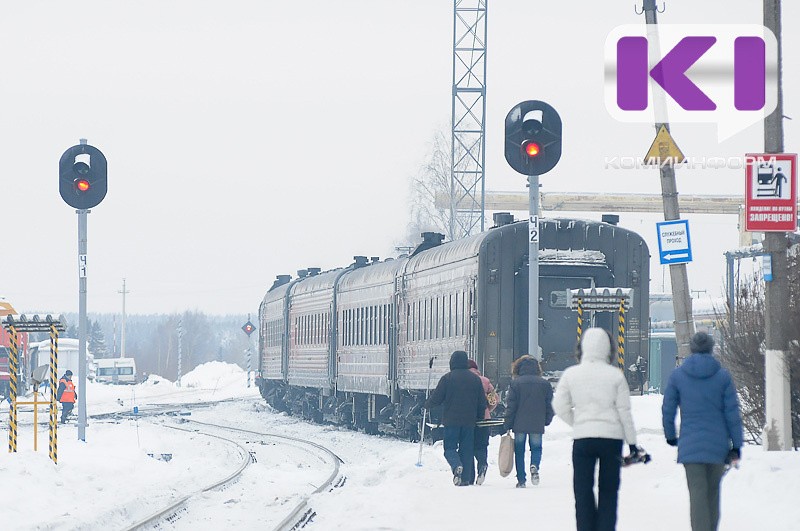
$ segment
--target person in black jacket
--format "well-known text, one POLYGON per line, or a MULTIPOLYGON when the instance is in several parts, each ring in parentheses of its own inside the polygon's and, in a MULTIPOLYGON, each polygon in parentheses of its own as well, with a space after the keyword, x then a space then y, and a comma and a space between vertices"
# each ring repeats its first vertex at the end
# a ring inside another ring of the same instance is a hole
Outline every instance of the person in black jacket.
POLYGON ((550 424, 554 415, 552 405, 553 391, 551 385, 540 376, 541 370, 538 360, 528 354, 519 358, 512 369, 512 374, 517 376, 512 380, 507 398, 507 407, 504 420, 504 428, 513 430, 515 441, 515 464, 517 479, 517 488, 526 488, 525 445, 528 438, 531 455, 530 471, 532 484, 536 486, 539 482, 539 470, 542 454, 542 437, 546 426, 550 424))
POLYGON ((473 447, 475 423, 482 418, 488 405, 480 378, 468 370, 468 354, 463 351, 455 351, 450 358, 450 371, 442 377, 425 405, 428 410, 439 405, 443 405, 442 423, 444 427, 444 455, 453 472, 453 483, 457 486, 474 484, 473 467, 474 451, 473 447))

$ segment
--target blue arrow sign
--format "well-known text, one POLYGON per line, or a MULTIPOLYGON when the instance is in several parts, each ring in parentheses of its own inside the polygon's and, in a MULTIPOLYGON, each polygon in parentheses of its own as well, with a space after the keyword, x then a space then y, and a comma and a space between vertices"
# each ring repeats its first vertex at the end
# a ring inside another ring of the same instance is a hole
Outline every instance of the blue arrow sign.
POLYGON ((689 232, 688 220, 676 220, 656 223, 657 227, 659 251, 660 263, 664 265, 686 263, 692 261, 692 255, 689 232))

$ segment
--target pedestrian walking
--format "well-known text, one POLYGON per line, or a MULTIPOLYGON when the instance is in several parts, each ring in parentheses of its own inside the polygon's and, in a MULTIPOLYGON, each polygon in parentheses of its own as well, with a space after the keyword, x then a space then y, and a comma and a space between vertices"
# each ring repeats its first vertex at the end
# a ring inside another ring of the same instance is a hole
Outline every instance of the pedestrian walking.
POLYGON ((638 456, 640 451, 636 446, 636 434, 631 412, 629 388, 622 371, 612 364, 611 340, 607 332, 601 328, 590 328, 583 333, 578 354, 580 363, 566 369, 560 378, 553 401, 554 412, 573 428, 573 444, 572 457, 577 531, 613 531, 616 525, 618 495, 622 457, 623 441, 628 442, 632 457, 638 456), (594 494, 595 469, 599 461, 598 498, 594 494))
MULTIPOLYGON (((490 433, 490 426, 476 426, 474 432, 474 456, 477 463, 477 475, 475 481, 476 485, 480 485, 484 482, 488 466, 488 449, 490 433)), ((498 403, 498 398, 495 389, 490 380, 481 374, 475 361, 471 359, 468 362, 468 369, 480 378, 483 387, 483 391, 487 399, 487 407, 484 414, 483 419, 487 420, 491 419, 491 413, 496 407, 498 403)))
POLYGON ((736 465, 740 459, 743 442, 743 431, 736 389, 731 375, 712 355, 715 340, 703 331, 695 333, 690 342, 691 355, 670 375, 664 394, 662 409, 662 419, 665 436, 669 445, 678 447, 678 462, 684 465, 689 493, 691 527, 693 531, 717 531, 720 515, 720 483, 727 465, 736 465), (675 419, 678 408, 680 412, 680 433, 676 432, 675 419))
POLYGON ((473 469, 474 449, 474 431, 476 422, 483 418, 488 404, 480 378, 469 370, 467 353, 463 351, 454 351, 449 362, 451 371, 442 376, 430 397, 424 405, 429 410, 440 405, 443 406, 442 421, 444 428, 444 454, 453 474, 453 482, 456 486, 471 485, 474 481, 473 469))
POLYGON ((543 449, 542 440, 546 425, 550 424, 554 415, 552 406, 553 392, 551 385, 541 377, 541 367, 537 359, 529 355, 524 355, 516 360, 512 368, 512 380, 507 398, 507 407, 504 420, 504 429, 514 431, 514 447, 517 488, 525 488, 527 480, 525 462, 526 439, 530 450, 530 475, 532 485, 538 485, 540 478, 539 473, 543 449))
POLYGON ((73 408, 78 396, 74 383, 72 381, 72 371, 67 369, 59 382, 57 390, 56 400, 62 404, 61 424, 65 423, 73 408))

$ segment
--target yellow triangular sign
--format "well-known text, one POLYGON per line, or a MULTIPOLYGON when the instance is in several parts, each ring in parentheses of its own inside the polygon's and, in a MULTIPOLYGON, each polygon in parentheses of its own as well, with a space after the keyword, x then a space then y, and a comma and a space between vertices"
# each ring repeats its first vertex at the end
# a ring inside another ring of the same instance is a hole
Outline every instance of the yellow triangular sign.
POLYGON ((684 162, 685 157, 671 136, 665 125, 662 125, 657 134, 645 157, 645 164, 670 165, 684 162))

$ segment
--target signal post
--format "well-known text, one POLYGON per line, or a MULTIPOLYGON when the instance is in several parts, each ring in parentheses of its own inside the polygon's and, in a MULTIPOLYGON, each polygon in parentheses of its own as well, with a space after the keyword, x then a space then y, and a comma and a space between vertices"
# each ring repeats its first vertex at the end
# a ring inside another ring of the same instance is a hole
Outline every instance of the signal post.
POLYGON ((562 124, 559 114, 547 103, 535 99, 519 103, 509 111, 505 121, 505 156, 508 163, 515 171, 528 176, 529 196, 529 235, 528 302, 529 306, 528 321, 528 353, 541 361, 538 337, 539 267, 539 176, 551 170, 558 162, 561 156, 561 144, 562 124))
POLYGON ((72 146, 63 153, 59 162, 59 188, 61 196, 68 205, 77 209, 78 221, 79 320, 79 351, 78 384, 83 397, 78 404, 78 439, 85 442, 86 414, 86 345, 88 324, 86 304, 87 282, 87 214, 104 199, 107 192, 107 160, 100 150, 88 144, 86 139, 81 139, 79 145, 72 146))

